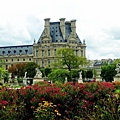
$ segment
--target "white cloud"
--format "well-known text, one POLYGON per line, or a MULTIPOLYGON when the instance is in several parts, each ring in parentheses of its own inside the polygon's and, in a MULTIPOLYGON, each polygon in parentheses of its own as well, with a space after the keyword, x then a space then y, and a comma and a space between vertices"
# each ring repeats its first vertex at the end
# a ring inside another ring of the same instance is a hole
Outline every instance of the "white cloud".
POLYGON ((89 55, 89 59, 113 58, 119 58, 120 31, 120 18, 119 13, 120 9, 119 4, 119 0, 59 0, 61 1, 53 0, 9 0, 11 1, 5 0, 0 0, 0 46, 16 45, 23 44, 32 44, 34 37, 37 41, 42 32, 44 25, 44 18, 51 18, 51 21, 59 21, 59 18, 64 17, 65 17, 67 21, 71 20, 72 19, 76 19, 77 21, 77 33, 81 39, 82 42, 84 38, 86 39, 87 49, 87 58, 89 55))

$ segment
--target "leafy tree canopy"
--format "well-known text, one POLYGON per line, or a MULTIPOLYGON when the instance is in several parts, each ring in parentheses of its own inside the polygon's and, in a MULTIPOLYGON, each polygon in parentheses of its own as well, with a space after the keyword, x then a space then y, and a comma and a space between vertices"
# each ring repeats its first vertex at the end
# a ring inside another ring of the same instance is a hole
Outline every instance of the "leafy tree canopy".
POLYGON ((24 70, 24 72, 27 72, 27 77, 33 78, 36 74, 36 70, 34 70, 38 67, 39 67, 36 63, 32 62, 27 62, 29 63, 26 63, 24 70))
POLYGON ((11 74, 12 73, 13 78, 16 74, 18 77, 23 77, 24 75, 24 70, 26 63, 17 63, 19 64, 14 64, 14 65, 9 67, 8 70, 11 74))
POLYGON ((49 74, 48 75, 48 79, 52 80, 53 82, 58 81, 62 83, 64 83, 65 79, 65 77, 67 77, 69 81, 70 77, 70 75, 68 70, 62 69, 56 69, 54 70, 49 74))
POLYGON ((50 72, 51 74, 52 70, 52 69, 48 67, 46 68, 41 68, 40 71, 42 72, 43 76, 43 77, 47 77, 50 72))
POLYGON ((108 81, 111 82, 113 81, 113 77, 115 76, 117 72, 115 70, 116 67, 115 64, 106 64, 108 63, 104 64, 101 68, 101 75, 100 75, 102 78, 103 79, 108 82, 108 81))
POLYGON ((70 69, 77 68, 80 66, 78 65, 84 65, 86 62, 86 58, 82 57, 79 57, 75 55, 73 50, 70 48, 61 48, 57 50, 56 59, 56 64, 53 65, 59 68, 67 67, 70 72, 72 70, 70 69))
POLYGON ((0 79, 3 78, 5 78, 7 73, 7 72, 4 68, 0 67, 0 79))

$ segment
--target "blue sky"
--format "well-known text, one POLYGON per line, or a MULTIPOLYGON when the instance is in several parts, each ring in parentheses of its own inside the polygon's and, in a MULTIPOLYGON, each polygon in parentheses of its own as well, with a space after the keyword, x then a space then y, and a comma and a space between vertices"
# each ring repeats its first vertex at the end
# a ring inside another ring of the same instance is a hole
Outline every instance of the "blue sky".
POLYGON ((50 22, 54 22, 59 21, 59 18, 66 18, 66 21, 69 21, 73 19, 76 19, 76 30, 82 42, 84 38, 87 46, 86 51, 86 57, 89 59, 105 59, 110 58, 114 59, 116 58, 120 58, 120 24, 120 17, 119 13, 120 9, 119 5, 120 1, 118 0, 58 0, 5 0, 0 0, 0 47, 3 46, 22 45, 29 44, 33 44, 34 38, 38 40, 41 34, 44 27, 44 18, 51 18, 50 22))

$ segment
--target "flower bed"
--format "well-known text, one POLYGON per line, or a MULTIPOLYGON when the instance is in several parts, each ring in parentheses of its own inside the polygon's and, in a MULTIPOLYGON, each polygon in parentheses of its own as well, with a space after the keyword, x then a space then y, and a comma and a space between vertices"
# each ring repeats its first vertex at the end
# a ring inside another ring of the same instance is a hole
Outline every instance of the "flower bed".
POLYGON ((100 82, 81 83, 77 83, 74 85, 73 83, 69 82, 65 84, 50 84, 45 82, 41 82, 32 86, 22 87, 19 89, 11 89, 4 87, 0 88, 0 120, 18 120, 16 119, 23 120, 75 120, 106 120, 104 119, 113 120, 118 120, 120 115, 120 92, 115 92, 119 87, 118 88, 118 83, 100 82))

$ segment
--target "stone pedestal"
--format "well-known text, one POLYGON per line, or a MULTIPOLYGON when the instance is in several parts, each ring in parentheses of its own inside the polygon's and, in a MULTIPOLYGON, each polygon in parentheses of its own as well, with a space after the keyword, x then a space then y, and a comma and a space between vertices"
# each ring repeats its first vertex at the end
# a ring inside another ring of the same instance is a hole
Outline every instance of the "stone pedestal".
POLYGON ((43 82, 45 80, 42 78, 34 78, 33 80, 33 84, 34 84, 38 82, 43 82))
POLYGON ((96 81, 102 81, 102 78, 100 76, 96 76, 96 81))
POLYGON ((27 85, 27 78, 23 78, 23 85, 27 85))
POLYGON ((83 83, 83 80, 79 78, 78 81, 78 83, 83 83))

